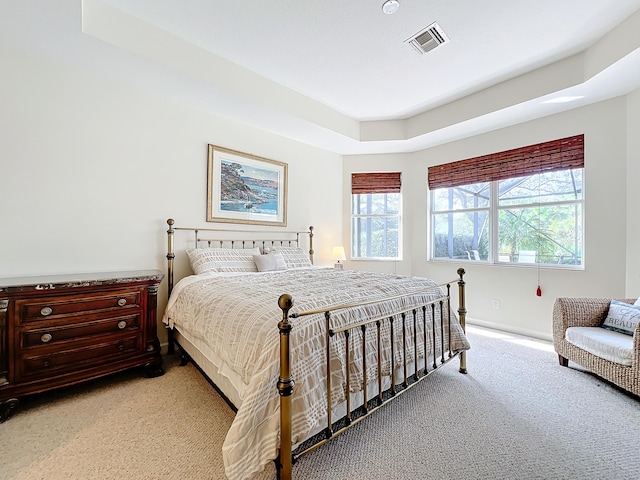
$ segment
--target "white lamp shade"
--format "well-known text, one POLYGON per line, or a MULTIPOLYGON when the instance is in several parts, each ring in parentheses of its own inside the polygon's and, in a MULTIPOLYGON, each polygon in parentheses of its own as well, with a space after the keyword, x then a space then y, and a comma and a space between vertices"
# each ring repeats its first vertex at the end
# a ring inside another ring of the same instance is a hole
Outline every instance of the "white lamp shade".
POLYGON ((346 257, 344 247, 340 246, 334 246, 332 252, 332 258, 337 261, 346 260, 346 257))

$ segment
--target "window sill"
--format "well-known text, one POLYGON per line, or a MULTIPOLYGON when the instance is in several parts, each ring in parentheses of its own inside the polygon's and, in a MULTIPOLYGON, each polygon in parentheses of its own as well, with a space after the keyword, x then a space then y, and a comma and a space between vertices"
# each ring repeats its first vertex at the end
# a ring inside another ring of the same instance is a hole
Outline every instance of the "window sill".
MULTIPOLYGON (((486 261, 482 261, 463 259, 432 259, 427 259, 427 262, 441 263, 458 264, 462 263, 467 265, 496 266, 512 268, 538 268, 538 264, 525 263, 497 262, 493 263, 486 261)), ((584 265, 573 265, 551 264, 540 264, 539 269, 550 270, 573 271, 581 271, 585 270, 584 265)))
POLYGON ((391 262, 395 262, 402 261, 402 258, 393 258, 373 257, 360 257, 356 258, 351 258, 350 261, 358 262, 363 261, 370 261, 391 262))

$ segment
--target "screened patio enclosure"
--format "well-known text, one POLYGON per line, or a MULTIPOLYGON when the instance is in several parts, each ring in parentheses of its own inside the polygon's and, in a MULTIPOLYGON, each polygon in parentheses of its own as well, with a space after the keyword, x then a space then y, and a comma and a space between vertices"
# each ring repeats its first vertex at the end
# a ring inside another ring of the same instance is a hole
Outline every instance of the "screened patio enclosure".
POLYGON ((539 173, 501 180, 436 189, 431 192, 432 248, 432 259, 464 259, 474 261, 502 263, 573 265, 582 265, 583 214, 582 168, 539 173))

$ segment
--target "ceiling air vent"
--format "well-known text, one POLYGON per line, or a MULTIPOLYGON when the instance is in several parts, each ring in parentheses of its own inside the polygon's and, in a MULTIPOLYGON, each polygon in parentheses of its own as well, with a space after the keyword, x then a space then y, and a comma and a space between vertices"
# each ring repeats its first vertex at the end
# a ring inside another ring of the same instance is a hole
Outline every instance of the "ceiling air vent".
POLYGON ((430 25, 408 39, 404 41, 413 46, 420 54, 424 54, 445 43, 449 42, 449 40, 440 26, 435 22, 430 25))

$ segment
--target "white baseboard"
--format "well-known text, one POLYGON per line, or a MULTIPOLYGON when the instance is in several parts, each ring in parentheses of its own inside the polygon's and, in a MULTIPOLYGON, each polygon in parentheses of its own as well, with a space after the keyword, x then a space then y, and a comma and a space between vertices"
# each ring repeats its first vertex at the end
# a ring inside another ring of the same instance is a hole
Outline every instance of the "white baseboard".
POLYGON ((553 340, 552 334, 545 334, 542 332, 505 325, 478 319, 466 317, 466 323, 470 325, 474 325, 500 331, 521 335, 552 342, 553 340))

